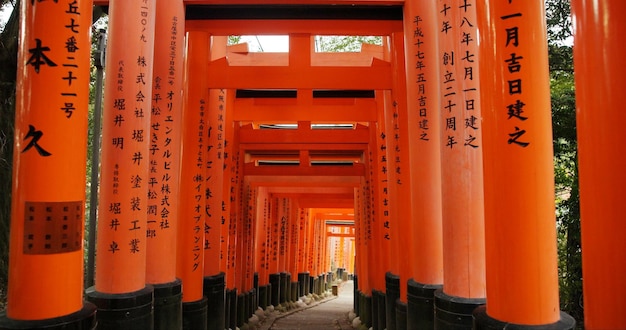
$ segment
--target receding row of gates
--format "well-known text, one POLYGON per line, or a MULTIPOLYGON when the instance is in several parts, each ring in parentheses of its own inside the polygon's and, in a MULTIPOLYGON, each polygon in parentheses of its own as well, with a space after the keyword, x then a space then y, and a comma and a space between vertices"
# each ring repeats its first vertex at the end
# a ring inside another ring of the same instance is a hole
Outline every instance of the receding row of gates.
MULTIPOLYGON (((455 0, 267 1, 127 1, 35 0, 22 3, 16 122, 9 300, 6 316, 0 318, 0 329, 42 328, 103 329, 241 328, 255 309, 324 290, 335 269, 356 274, 359 292, 356 307, 366 325, 378 329, 502 329, 506 327, 570 329, 576 325, 572 318, 559 311, 549 84, 543 3, 526 1, 455 0), (109 15, 95 255, 95 282, 83 293, 83 241, 91 15, 93 4, 107 6, 109 15), (383 45, 364 45, 357 53, 324 53, 313 50, 317 35, 381 36, 383 45), (252 53, 245 44, 227 45, 228 35, 277 34, 289 36, 289 53, 252 53)), ((604 1, 573 0, 577 24, 580 164, 583 218, 586 326, 591 329, 615 328, 626 323, 620 294, 625 292, 623 227, 618 221, 622 147, 608 142, 621 138, 617 99, 622 48, 615 33, 625 26, 614 15, 626 6, 604 1)))

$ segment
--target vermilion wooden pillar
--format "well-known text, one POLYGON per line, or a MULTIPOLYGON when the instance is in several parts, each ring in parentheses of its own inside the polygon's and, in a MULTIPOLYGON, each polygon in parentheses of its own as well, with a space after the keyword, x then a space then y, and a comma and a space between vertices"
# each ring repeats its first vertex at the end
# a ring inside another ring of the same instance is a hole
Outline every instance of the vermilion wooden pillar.
POLYGON ((298 273, 297 258, 298 254, 299 234, 298 228, 299 226, 299 203, 297 198, 292 199, 292 204, 288 232, 289 230, 289 265, 288 270, 290 274, 290 294, 289 301, 294 302, 298 300, 298 291, 299 289, 297 280, 298 273))
POLYGON ((244 305, 243 294, 245 294, 244 275, 243 255, 246 243, 242 241, 244 237, 245 227, 244 229, 245 221, 243 192, 243 181, 241 175, 241 153, 239 149, 238 138, 239 122, 232 122, 231 157, 230 162, 231 172, 229 192, 230 196, 230 217, 232 226, 230 236, 229 236, 232 255, 231 261, 232 265, 234 285, 237 294, 232 293, 233 297, 231 301, 231 327, 242 326, 245 321, 242 314, 238 314, 243 311, 244 305))
POLYGON ((474 326, 478 329, 500 329, 511 324, 530 329, 534 326, 549 326, 554 329, 572 329, 575 323, 571 317, 559 312, 554 198, 554 185, 550 102, 544 2, 502 1, 497 2, 477 0, 478 26, 480 32, 481 96, 483 121, 486 272, 487 306, 479 307, 474 313, 474 326))
POLYGON ((626 178, 623 172, 624 146, 610 141, 618 141, 625 135, 620 123, 624 116, 621 103, 621 96, 625 86, 622 78, 625 72, 621 61, 626 53, 619 31, 626 29, 624 19, 618 16, 626 7, 623 2, 574 0, 572 4, 574 27, 574 54, 577 106, 577 125, 579 153, 581 224, 585 329, 615 329, 624 327, 626 323, 626 302, 622 298, 626 292, 626 281, 623 276, 626 271, 626 244, 620 196, 626 178))
POLYGON ((299 285, 299 295, 300 297, 308 295, 308 273, 306 265, 307 232, 308 214, 309 214, 308 209, 300 207, 298 210, 298 243, 297 260, 296 258, 297 266, 297 278, 299 285))
POLYGON ((20 7, 21 24, 19 33, 18 74, 17 78, 10 244, 8 302, 6 313, 0 314, 0 329, 55 328, 64 325, 89 329, 95 327, 95 306, 83 302, 83 238, 85 195, 86 141, 89 93, 89 27, 91 23, 92 1, 76 1, 72 3, 39 2, 23 1, 20 7))
MULTIPOLYGON (((397 198, 398 194, 397 187, 397 175, 395 169, 395 155, 393 109, 393 103, 390 91, 385 91, 381 93, 381 98, 383 106, 382 112, 384 116, 382 123, 385 127, 385 132, 381 134, 381 143, 385 143, 386 153, 380 155, 381 163, 381 171, 386 171, 387 188, 383 192, 383 201, 388 203, 388 220, 389 218, 390 264, 389 271, 385 274, 386 288, 386 329, 393 330, 397 329, 396 320, 396 305, 401 296, 401 283, 400 270, 401 260, 399 251, 407 251, 403 248, 401 232, 405 227, 400 219, 399 210, 397 198)), ((407 257, 412 260, 411 256, 407 257)))
POLYGON ((183 324, 192 329, 206 329, 207 298, 203 296, 204 260, 204 253, 203 249, 205 236, 204 225, 205 205, 205 160, 206 146, 208 142, 206 137, 207 125, 205 115, 208 110, 208 91, 206 87, 206 77, 207 59, 209 55, 209 36, 206 32, 189 31, 187 37, 183 115, 182 121, 184 126, 182 138, 180 181, 180 195, 178 241, 177 273, 183 284, 183 324))
POLYGON ((269 298, 270 289, 269 284, 269 258, 271 231, 269 212, 269 200, 267 190, 265 187, 260 187, 257 201, 256 214, 257 212, 256 234, 255 249, 256 253, 255 264, 255 268, 258 273, 258 292, 259 308, 260 306, 264 311, 270 303, 268 298, 269 298))
MULTIPOLYGON (((377 322, 372 324, 374 330, 381 330, 387 328, 386 311, 386 286, 385 277, 386 273, 390 271, 390 267, 392 256, 390 253, 391 229, 392 225, 389 208, 388 176, 387 161, 387 136, 385 128, 385 121, 383 103, 378 106, 378 122, 370 124, 370 132, 371 138, 370 143, 369 162, 370 174, 372 182, 372 204, 374 215, 373 232, 374 258, 375 266, 377 270, 371 277, 373 284, 372 286, 373 290, 372 294, 373 304, 376 308, 372 312, 377 322)), ((382 94, 377 91, 377 95, 382 94)))
POLYGON ((269 235, 270 237, 268 251, 268 270, 269 282, 271 286, 270 303, 272 306, 277 307, 280 303, 279 299, 280 291, 279 251, 279 246, 280 242, 279 238, 280 232, 280 219, 278 214, 280 199, 272 196, 269 203, 269 224, 270 230, 269 235))
MULTIPOLYGON (((225 274, 221 265, 222 211, 224 180, 224 160, 223 156, 225 133, 225 121, 224 116, 226 104, 226 91, 222 89, 210 89, 208 93, 208 102, 206 115, 207 131, 206 135, 207 139, 205 154, 206 158, 205 165, 206 184, 204 196, 206 200, 206 204, 204 212, 204 232, 205 236, 203 245, 204 253, 204 278, 203 291, 208 300, 207 329, 225 329, 225 300, 224 296, 225 284, 225 274)), ((214 60, 226 55, 227 36, 211 36, 210 59, 214 60)))
POLYGON ((176 267, 177 251, 176 246, 178 225, 180 151, 182 124, 182 102, 184 34, 184 4, 180 1, 156 2, 156 21, 161 23, 155 25, 155 42, 150 130, 142 133, 142 138, 149 142, 149 169, 148 176, 144 182, 147 187, 147 215, 146 238, 147 243, 146 270, 146 282, 154 286, 154 317, 155 329, 178 329, 182 327, 182 313, 181 306, 182 288, 181 281, 176 278, 176 267))
POLYGON ((440 76, 438 70, 437 38, 439 29, 436 16, 437 7, 444 2, 420 1, 407 1, 405 5, 404 18, 405 50, 403 59, 406 63, 406 73, 407 103, 409 125, 411 168, 411 202, 413 206, 413 250, 415 254, 412 264, 412 277, 409 283, 409 296, 408 329, 427 329, 433 327, 433 296, 436 289, 440 288, 443 281, 443 254, 441 218, 441 164, 440 155, 441 145, 439 112, 440 114, 439 85, 440 76))
MULTIPOLYGON (((392 126, 387 128, 390 150, 388 162, 388 170, 393 171, 389 185, 390 191, 397 194, 390 197, 391 207, 397 211, 395 219, 398 227, 396 231, 399 241, 392 248, 392 253, 401 253, 414 262, 408 263, 398 260, 400 298, 396 303, 396 320, 395 329, 401 330, 407 328, 407 284, 413 273, 412 266, 421 262, 425 266, 433 266, 427 262, 437 257, 437 246, 428 243, 436 233, 430 231, 430 222, 420 221, 419 217, 413 215, 415 206, 419 201, 413 196, 414 178, 412 174, 414 166, 411 156, 410 132, 408 122, 411 117, 408 112, 406 76, 404 58, 404 42, 402 33, 396 32, 389 37, 389 58, 392 64, 393 88, 390 93, 385 95, 390 98, 384 104, 388 107, 384 110, 388 121, 392 126), (413 248, 410 243, 423 239, 420 249, 413 248), (405 244, 409 244, 411 248, 407 249, 405 244)), ((432 204, 424 204, 423 208, 430 208, 432 204)), ((389 295, 389 285, 387 289, 389 295)))
POLYGON ((289 226, 291 215, 291 199, 286 197, 280 197, 279 201, 277 217, 278 225, 278 270, 280 273, 280 300, 279 298, 280 305, 284 306, 288 300, 290 290, 288 266, 288 255, 289 233, 289 226))
POLYGON ((355 221, 356 233, 355 238, 357 251, 356 264, 358 279, 358 292, 359 296, 354 298, 359 300, 359 309, 357 312, 363 325, 370 329, 371 325, 371 294, 370 273, 370 252, 371 230, 370 215, 368 211, 368 204, 369 200, 368 193, 368 181, 362 176, 360 186, 355 189, 355 221))
POLYGON ((87 290, 88 299, 99 307, 98 317, 98 328, 153 329, 152 303, 153 299, 153 288, 146 285, 146 255, 147 205, 150 155, 148 136, 151 126, 152 74, 153 70, 155 1, 133 2, 111 0, 109 4, 109 38, 106 61, 106 77, 117 77, 106 81, 103 117, 101 179, 98 212, 96 267, 95 286, 87 290), (118 315, 128 313, 132 320, 121 320, 118 315))
POLYGON ((483 194, 482 131, 480 97, 479 93, 478 42, 475 1, 445 0, 438 3, 438 26, 442 27, 437 34, 439 41, 439 66, 442 103, 440 107, 441 155, 443 254, 444 277, 443 289, 435 292, 435 328, 453 326, 470 328, 472 324, 472 310, 485 302, 484 198, 483 194))
POLYGON ((237 303, 238 287, 236 269, 237 235, 237 216, 239 213, 238 205, 236 204, 237 196, 238 155, 236 139, 238 134, 237 123, 233 121, 232 108, 234 97, 234 91, 226 90, 225 122, 224 159, 224 185, 222 210, 224 218, 222 220, 226 227, 221 233, 228 232, 223 238, 225 242, 223 248, 227 248, 222 253, 224 258, 226 258, 226 310, 226 325, 234 329, 237 325, 237 303))

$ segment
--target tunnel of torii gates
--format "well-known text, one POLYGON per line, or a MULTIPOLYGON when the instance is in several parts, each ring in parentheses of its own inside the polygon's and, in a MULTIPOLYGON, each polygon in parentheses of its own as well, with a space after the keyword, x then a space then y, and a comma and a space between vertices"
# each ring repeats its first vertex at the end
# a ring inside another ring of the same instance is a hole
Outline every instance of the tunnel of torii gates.
MULTIPOLYGON (((22 0, 16 102, 8 306, 0 321, 0 329, 218 329, 243 327, 257 307, 283 305, 305 294, 323 294, 336 275, 350 274, 357 285, 354 306, 363 323, 376 329, 572 329, 575 321, 559 310, 551 121, 544 1, 439 0, 435 1, 334 0, 250 1, 185 0, 158 1, 22 0), (84 290, 83 253, 91 22, 93 6, 105 6, 110 14, 106 55, 94 283, 84 290), (366 45, 354 53, 316 53, 313 40, 319 35, 382 36, 382 46, 366 45), (243 44, 227 46, 227 35, 289 35, 289 53, 253 53, 243 44)), ((625 185, 623 128, 626 112, 618 111, 625 85, 621 33, 626 30, 625 1, 573 0, 585 319, 587 329, 618 329, 626 325, 626 244, 621 202, 625 185)))

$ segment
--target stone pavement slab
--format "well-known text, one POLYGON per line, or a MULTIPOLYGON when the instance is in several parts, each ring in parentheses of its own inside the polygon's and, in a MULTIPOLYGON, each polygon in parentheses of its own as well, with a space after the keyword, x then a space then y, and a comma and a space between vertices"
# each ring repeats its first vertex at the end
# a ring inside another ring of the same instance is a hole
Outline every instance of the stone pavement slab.
MULTIPOLYGON (((353 281, 348 281, 340 284, 337 297, 327 298, 313 305, 294 310, 287 313, 276 315, 271 315, 259 328, 259 330, 344 330, 353 329, 350 321, 348 317, 349 312, 353 310, 353 281)), ((275 311, 273 314, 279 313, 275 311)))

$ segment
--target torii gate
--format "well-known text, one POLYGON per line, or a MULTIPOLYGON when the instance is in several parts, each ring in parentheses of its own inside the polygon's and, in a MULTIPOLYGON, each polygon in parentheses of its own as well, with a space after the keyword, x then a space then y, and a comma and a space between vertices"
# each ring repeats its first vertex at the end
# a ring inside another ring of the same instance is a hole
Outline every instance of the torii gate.
MULTIPOLYGON (((497 330, 504 327, 572 329, 575 322, 559 310, 555 239, 550 114, 543 2, 472 0, 411 1, 383 0, 214 1, 36 0, 23 2, 16 115, 9 299, 6 315, 0 316, 0 329, 40 328, 113 329, 220 329, 242 325, 258 305, 284 303, 310 279, 309 291, 320 293, 327 278, 326 227, 311 214, 311 208, 354 208, 359 299, 355 308, 368 327, 393 330, 459 327, 497 330), (83 301, 82 239, 85 175, 90 11, 93 4, 109 6, 110 19, 101 170, 96 281, 83 301), (382 35, 383 47, 367 47, 359 54, 314 53, 312 43, 314 35, 382 35), (226 47, 226 36, 240 34, 288 34, 291 48, 288 54, 249 54, 242 46, 226 47), (351 123, 351 130, 313 129, 313 124, 351 123), (258 124, 297 124, 297 129, 266 131, 258 124), (298 272, 298 281, 288 282, 298 272)), ((582 202, 586 324, 589 329, 614 328, 626 324, 623 301, 607 298, 626 294, 623 229, 617 197, 624 180, 620 166, 623 146, 605 143, 621 138, 618 104, 624 51, 615 31, 624 31, 623 2, 574 0, 582 202)))

